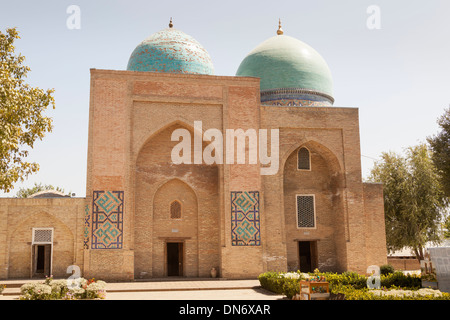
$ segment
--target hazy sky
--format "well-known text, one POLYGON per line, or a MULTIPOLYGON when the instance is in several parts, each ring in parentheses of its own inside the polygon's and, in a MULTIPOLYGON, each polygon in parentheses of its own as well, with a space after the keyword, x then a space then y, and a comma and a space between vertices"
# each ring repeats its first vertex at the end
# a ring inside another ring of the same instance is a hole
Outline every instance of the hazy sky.
POLYGON ((16 43, 16 51, 26 56, 26 64, 32 69, 27 80, 33 86, 55 89, 56 109, 46 112, 54 121, 54 130, 41 142, 36 143, 28 160, 39 162, 41 169, 24 183, 17 183, 15 188, 8 196, 15 195, 19 188, 31 186, 36 182, 59 186, 80 196, 85 195, 87 153, 90 68, 125 70, 130 54, 139 43, 150 35, 167 27, 171 16, 175 27, 192 36, 202 44, 211 55, 217 75, 233 76, 244 57, 258 44, 276 34, 279 18, 281 18, 285 34, 300 39, 315 48, 326 60, 333 74, 335 107, 359 107, 363 177, 367 175, 375 160, 384 151, 402 152, 404 148, 426 141, 426 137, 438 132, 436 121, 450 103, 450 1, 374 0, 273 1, 253 0, 202 1, 198 0, 144 1, 63 1, 10 1, 0 0, 0 29, 3 33, 9 27, 17 27, 21 37, 16 43), (70 16, 66 11, 71 4, 80 7, 80 29, 69 29, 65 23, 70 16), (371 4, 380 8, 381 29, 370 30, 366 24, 371 14, 366 11, 371 4))

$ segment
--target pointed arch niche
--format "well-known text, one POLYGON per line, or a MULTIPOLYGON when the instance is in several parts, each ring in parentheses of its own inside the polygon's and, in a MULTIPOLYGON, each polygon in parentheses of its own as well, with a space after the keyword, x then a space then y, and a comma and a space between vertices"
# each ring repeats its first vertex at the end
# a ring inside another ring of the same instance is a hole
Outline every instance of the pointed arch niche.
MULTIPOLYGON (((183 265, 180 276, 191 277, 201 277, 208 276, 212 267, 217 267, 220 263, 220 207, 216 204, 220 203, 218 188, 219 170, 216 165, 194 164, 174 164, 171 159, 172 148, 180 142, 171 140, 171 135, 177 129, 185 129, 190 132, 192 143, 194 139, 194 129, 183 123, 175 122, 170 125, 166 125, 149 137, 143 145, 136 158, 134 174, 134 194, 135 202, 134 225, 134 235, 135 279, 169 276, 167 261, 168 243, 178 243, 181 252, 180 261, 183 265)), ((193 158, 194 153, 192 145, 191 153, 193 158)))
POLYGON ((9 278, 28 278, 34 276, 33 265, 33 229, 52 229, 52 233, 51 250, 45 254, 51 254, 50 263, 50 271, 54 277, 66 277, 67 266, 74 264, 75 257, 74 254, 74 236, 70 228, 63 222, 55 216, 44 211, 41 211, 31 215, 20 224, 9 236, 9 278))
POLYGON ((325 146, 315 141, 308 141, 298 146, 288 155, 283 167, 283 188, 285 228, 288 270, 312 271, 315 267, 325 271, 338 271, 344 263, 343 259, 345 246, 345 228, 343 188, 345 183, 339 161, 335 154, 325 146), (307 209, 311 223, 307 225, 299 223, 299 213, 307 209), (299 208, 299 199, 311 199, 310 208, 299 208))

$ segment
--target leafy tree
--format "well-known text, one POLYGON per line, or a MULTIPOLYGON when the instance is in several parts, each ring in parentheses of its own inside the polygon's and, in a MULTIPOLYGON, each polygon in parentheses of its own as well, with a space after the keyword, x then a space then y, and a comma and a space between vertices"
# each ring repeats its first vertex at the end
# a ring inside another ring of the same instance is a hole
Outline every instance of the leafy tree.
POLYGON ((442 177, 442 183, 447 197, 450 197, 450 107, 445 110, 444 114, 438 119, 438 123, 441 129, 441 131, 436 135, 427 139, 430 146, 433 151, 433 160, 436 166, 439 170, 442 177))
POLYGON ((443 235, 444 239, 450 239, 450 216, 447 216, 447 217, 443 223, 443 235))
POLYGON ((19 180, 23 181, 30 174, 39 170, 39 164, 25 161, 29 151, 27 149, 32 148, 37 139, 42 140, 46 132, 52 131, 52 120, 43 114, 49 105, 54 106, 53 90, 43 90, 25 83, 25 79, 30 68, 22 64, 26 58, 20 54, 15 55, 14 40, 20 38, 15 28, 6 29, 5 34, 0 31, 0 144, 0 190, 8 192, 13 188, 13 184, 19 180))
POLYGON ((440 222, 446 203, 439 174, 432 160, 431 152, 424 143, 407 149, 406 158, 394 153, 383 153, 381 161, 376 163, 369 178, 371 182, 383 182, 385 213, 386 236, 388 251, 394 251, 407 247, 411 248, 419 260, 423 259, 424 247, 427 242, 440 242, 440 222))
POLYGON ((41 183, 35 183, 33 187, 29 188, 20 188, 16 195, 17 198, 27 198, 32 195, 38 192, 46 190, 55 190, 64 193, 64 189, 63 189, 59 187, 55 187, 51 185, 44 185, 41 183))

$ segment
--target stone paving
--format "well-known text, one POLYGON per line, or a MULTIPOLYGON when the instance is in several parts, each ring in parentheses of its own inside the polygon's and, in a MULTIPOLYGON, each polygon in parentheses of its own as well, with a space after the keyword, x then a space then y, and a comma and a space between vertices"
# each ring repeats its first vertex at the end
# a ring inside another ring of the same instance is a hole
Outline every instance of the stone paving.
POLYGON ((257 288, 255 289, 239 289, 195 290, 183 291, 179 290, 173 291, 158 291, 136 292, 108 292, 106 296, 106 300, 228 300, 226 301, 235 300, 283 300, 288 299, 284 296, 275 294, 261 288, 257 288))
MULTIPOLYGON (((278 295, 261 288, 258 280, 238 280, 216 279, 189 279, 183 278, 170 280, 166 278, 164 279, 154 279, 150 281, 121 282, 115 283, 107 283, 107 291, 106 300, 279 300, 286 298, 282 295, 278 295)), ((18 298, 20 286, 26 282, 41 282, 44 280, 2 280, 0 283, 6 284, 6 288, 3 292, 3 296, 0 295, 0 300, 13 300, 18 298)))

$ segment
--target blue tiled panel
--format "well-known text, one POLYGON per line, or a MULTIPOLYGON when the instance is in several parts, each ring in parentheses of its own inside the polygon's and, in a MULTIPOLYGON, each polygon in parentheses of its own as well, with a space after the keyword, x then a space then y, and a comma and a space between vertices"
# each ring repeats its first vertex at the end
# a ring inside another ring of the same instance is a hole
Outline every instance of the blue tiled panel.
POLYGON ((92 231, 91 236, 92 238, 91 249, 121 249, 123 245, 123 215, 124 195, 124 191, 93 191, 92 231))
POLYGON ((91 216, 89 210, 89 206, 87 205, 86 204, 85 209, 84 225, 83 240, 83 248, 85 249, 89 249, 89 236, 90 218, 91 216))
POLYGON ((231 193, 231 226, 232 246, 261 246, 260 225, 259 196, 259 191, 235 191, 231 193))

